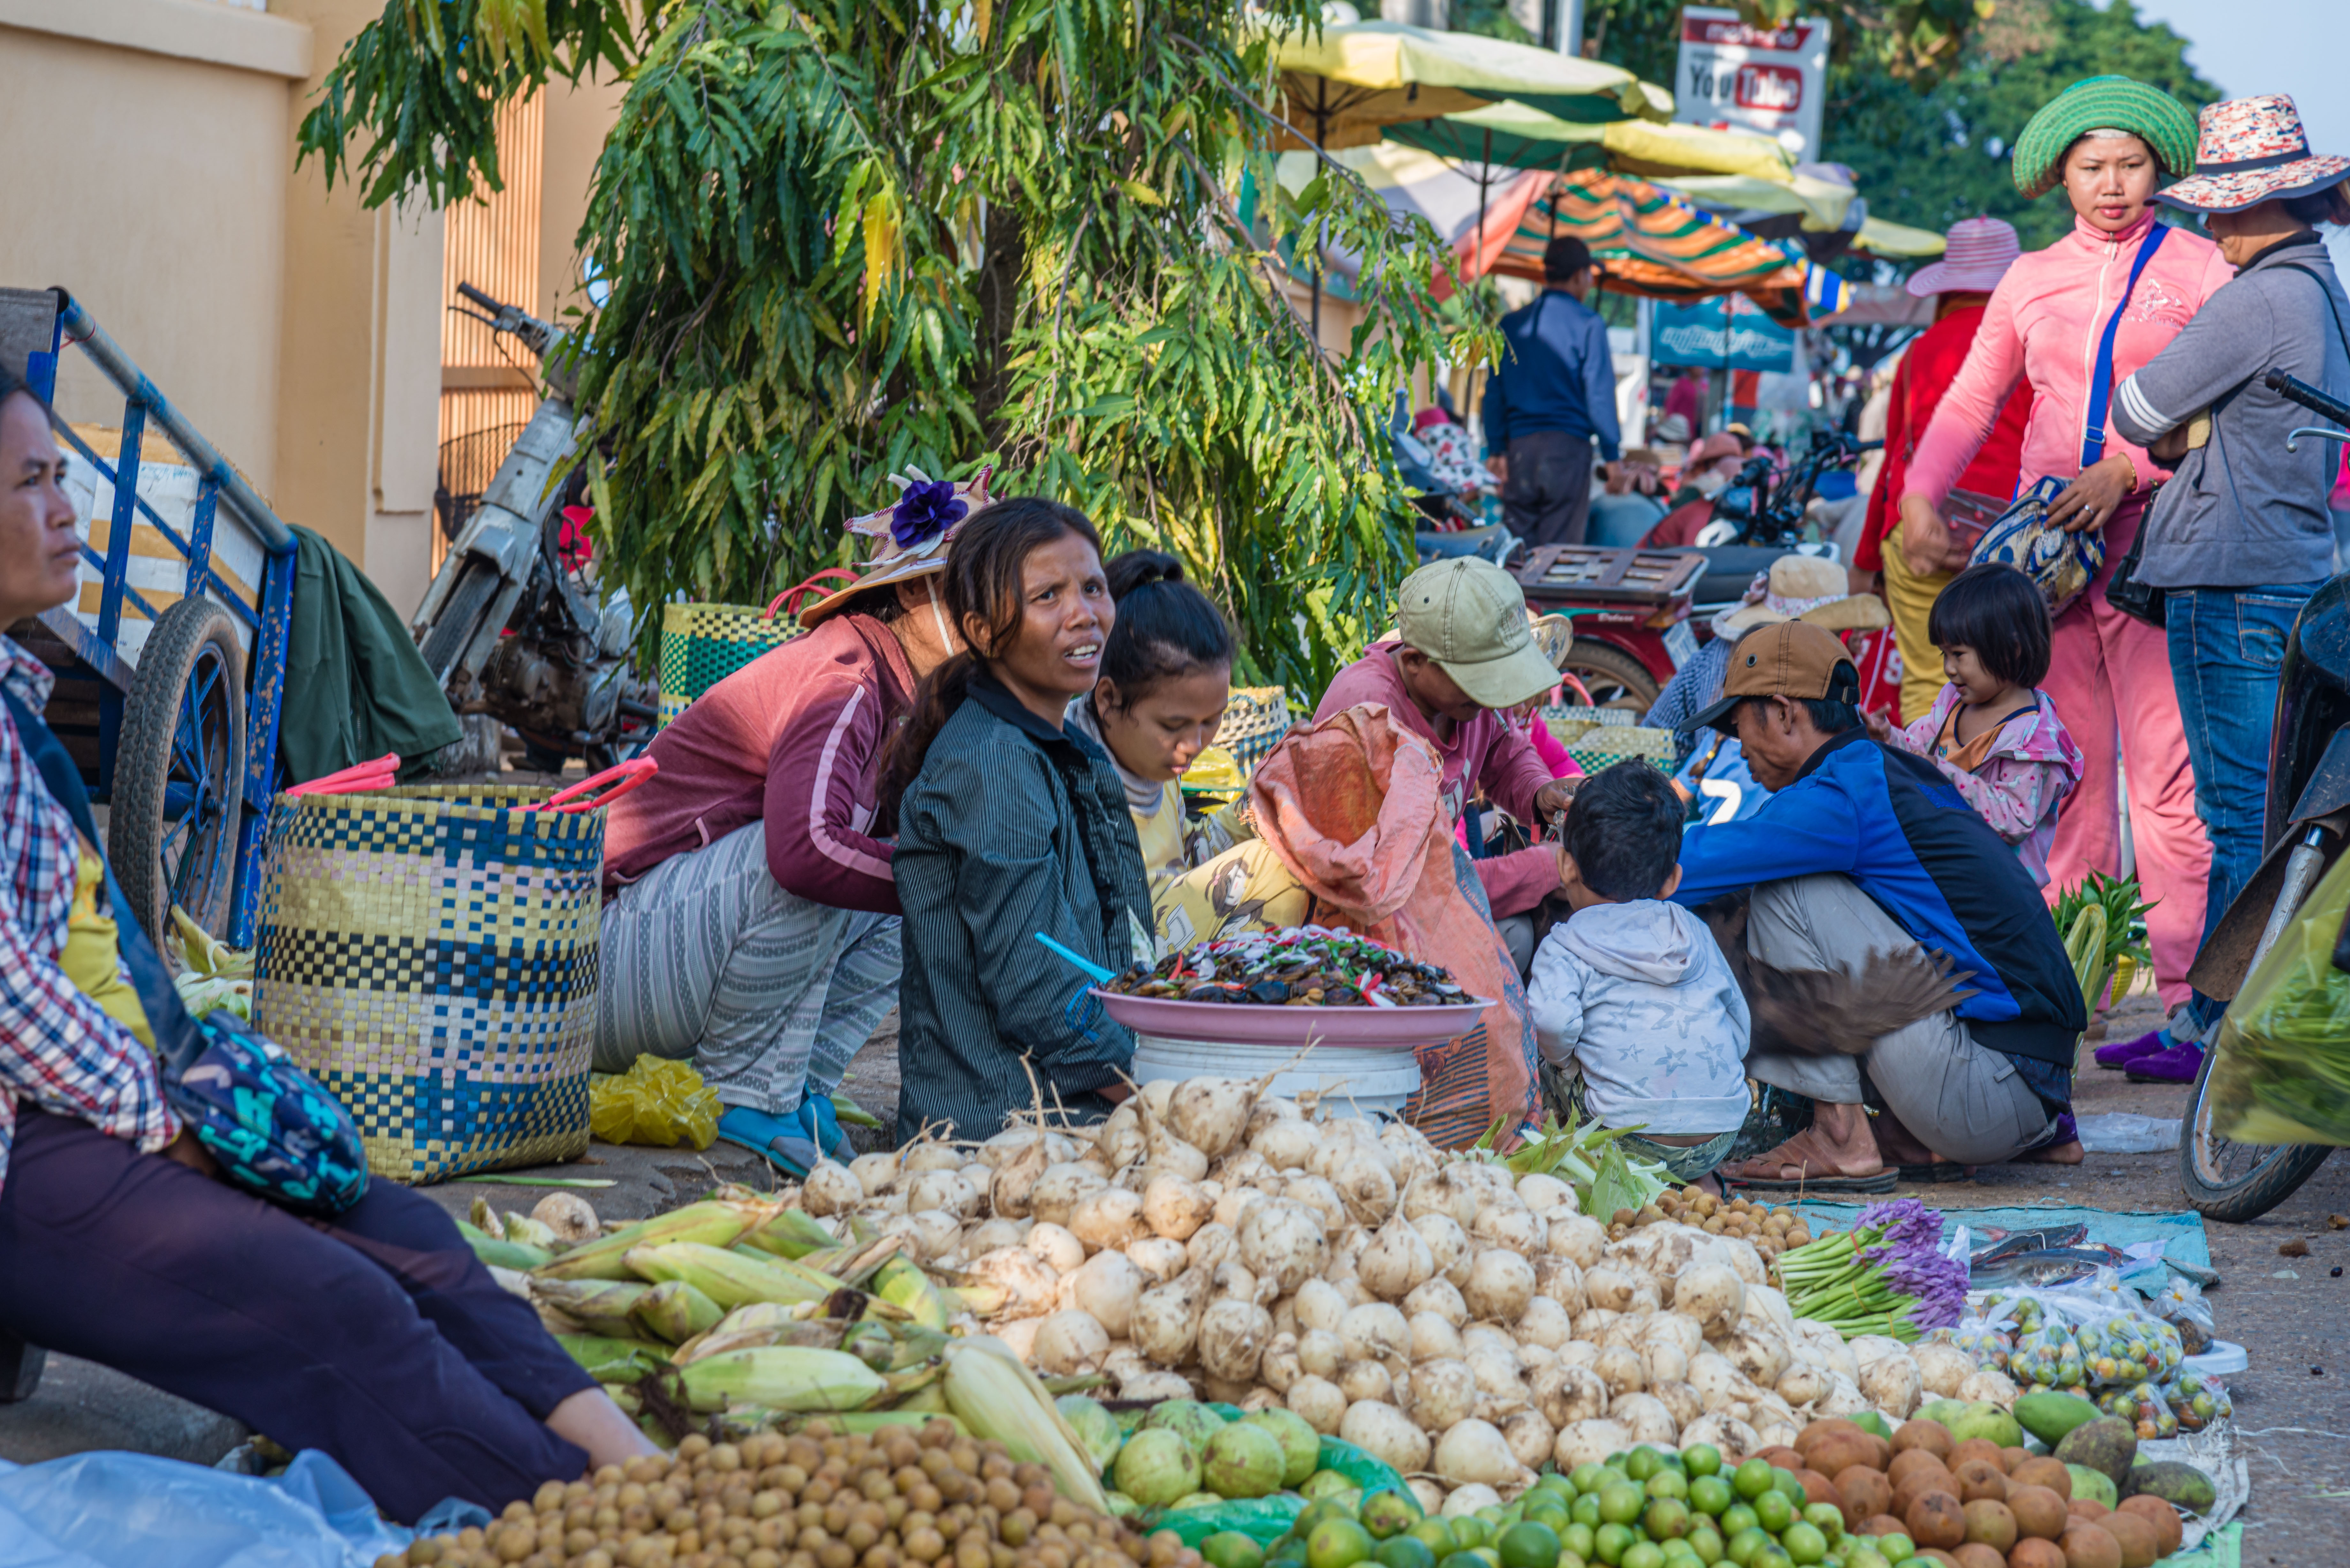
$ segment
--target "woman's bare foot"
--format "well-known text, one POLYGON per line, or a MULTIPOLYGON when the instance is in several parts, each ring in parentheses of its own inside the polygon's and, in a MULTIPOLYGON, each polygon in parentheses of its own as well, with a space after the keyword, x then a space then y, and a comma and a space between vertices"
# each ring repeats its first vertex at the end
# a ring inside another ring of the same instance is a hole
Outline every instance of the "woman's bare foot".
POLYGON ((1794 1181, 1830 1177, 1864 1177, 1880 1174, 1885 1167, 1866 1116, 1859 1106, 1816 1105, 1814 1126, 1794 1135, 1777 1147, 1731 1167, 1722 1168, 1716 1173, 1731 1180, 1794 1181))
POLYGON ((2080 1165, 2085 1157, 2083 1145, 2076 1139, 2016 1154, 2011 1163, 2051 1163, 2064 1165, 2080 1165))
POLYGON ((1950 1162, 1921 1141, 1888 1109, 1879 1113, 1873 1120, 1872 1130, 1882 1157, 1888 1163, 1902 1166, 1912 1166, 1950 1162))

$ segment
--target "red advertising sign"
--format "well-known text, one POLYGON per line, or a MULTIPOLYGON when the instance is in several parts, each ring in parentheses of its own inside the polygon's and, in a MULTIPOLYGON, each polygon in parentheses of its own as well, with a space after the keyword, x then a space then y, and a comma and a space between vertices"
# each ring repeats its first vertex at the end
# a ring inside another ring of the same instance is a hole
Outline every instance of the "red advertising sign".
POLYGON ((1771 138, 1799 160, 1818 157, 1830 24, 1819 17, 1802 17, 1783 27, 1758 27, 1748 25, 1736 10, 1724 6, 1688 5, 1682 10, 1676 98, 1678 121, 1746 131, 1771 138))

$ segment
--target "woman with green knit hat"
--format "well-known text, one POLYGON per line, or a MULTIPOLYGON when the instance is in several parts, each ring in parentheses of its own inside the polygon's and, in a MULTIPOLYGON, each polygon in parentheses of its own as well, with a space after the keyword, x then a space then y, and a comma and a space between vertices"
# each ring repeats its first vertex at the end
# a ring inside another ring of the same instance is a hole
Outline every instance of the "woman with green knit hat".
MULTIPOLYGON (((2049 477, 2066 483, 2049 517, 2071 531, 2101 535, 2102 561, 2088 587, 2058 612, 2044 691, 2085 754, 2088 771, 2061 812, 2049 860, 2051 899, 2094 870, 2115 875, 2119 867, 2118 761, 2126 773, 2137 874, 2154 907, 2147 919, 2158 987, 2168 1005, 2188 1001, 2186 973, 2200 938, 2211 848, 2196 815, 2193 777, 2163 631, 2110 605, 2105 588, 2134 541, 2158 466, 2111 426, 2112 389, 2162 350, 2232 273, 2215 244, 2195 233, 2158 225, 2153 200, 2159 178, 2194 171, 2195 117, 2168 93, 2129 78, 2106 76, 2076 82, 2036 113, 2014 143, 2013 177, 2023 194, 2036 198, 2061 188, 2076 216, 2072 231, 2050 247, 2022 255, 1996 286, 1969 357, 1909 460, 1901 504, 1904 546, 1921 558, 1949 546, 1939 504, 1991 431, 2012 389, 2027 380, 2035 394, 2020 469, 2023 485, 2049 477)), ((2050 1155, 2078 1160, 2077 1147, 2050 1155)))

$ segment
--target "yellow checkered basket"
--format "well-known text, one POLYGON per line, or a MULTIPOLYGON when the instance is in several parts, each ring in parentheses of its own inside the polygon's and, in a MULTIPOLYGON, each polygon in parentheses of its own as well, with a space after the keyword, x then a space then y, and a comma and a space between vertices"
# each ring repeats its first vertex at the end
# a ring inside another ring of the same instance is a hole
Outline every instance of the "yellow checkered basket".
POLYGON ((1215 737, 1215 744, 1228 752, 1238 764, 1243 781, 1252 776, 1255 768, 1290 728, 1292 721, 1285 689, 1277 686, 1233 689, 1230 691, 1224 714, 1215 737))
POLYGON ((596 1016, 604 811, 539 809, 555 799, 546 789, 465 785, 396 788, 368 794, 279 795, 273 805, 257 924, 254 1023, 342 1101, 359 1127, 372 1174, 408 1184, 567 1159, 585 1152, 589 1138, 588 1081, 596 1016))
POLYGON ((827 568, 778 597, 765 607, 710 602, 672 603, 664 606, 659 663, 657 729, 665 728, 683 709, 712 686, 770 650, 802 634, 795 611, 800 596, 824 592, 825 580, 837 577, 853 586, 857 574, 837 567, 827 568))

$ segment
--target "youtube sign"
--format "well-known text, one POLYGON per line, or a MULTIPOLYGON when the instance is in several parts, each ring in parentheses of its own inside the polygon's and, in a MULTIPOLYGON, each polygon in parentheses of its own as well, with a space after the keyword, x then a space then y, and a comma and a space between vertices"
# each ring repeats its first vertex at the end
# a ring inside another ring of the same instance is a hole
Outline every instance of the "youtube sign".
POLYGON ((1752 132, 1774 140, 1797 161, 1818 158, 1830 25, 1823 18, 1804 17, 1781 27, 1753 27, 1731 8, 1690 5, 1682 10, 1675 117, 1678 121, 1752 132))

